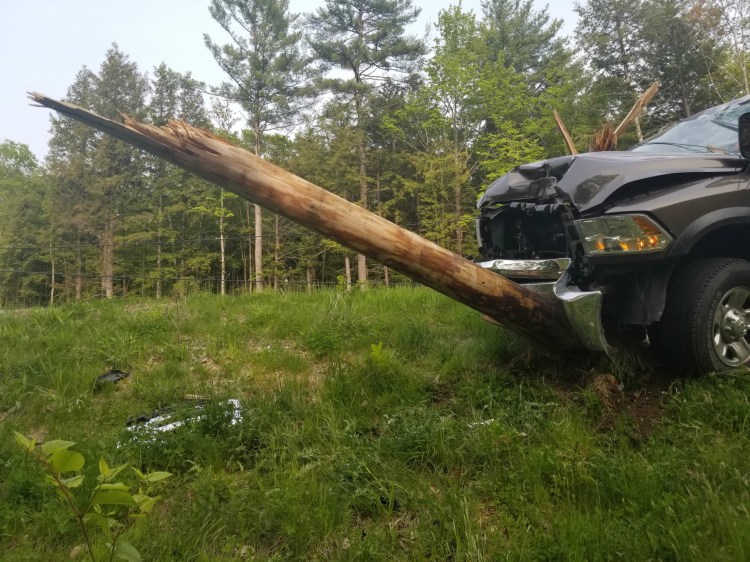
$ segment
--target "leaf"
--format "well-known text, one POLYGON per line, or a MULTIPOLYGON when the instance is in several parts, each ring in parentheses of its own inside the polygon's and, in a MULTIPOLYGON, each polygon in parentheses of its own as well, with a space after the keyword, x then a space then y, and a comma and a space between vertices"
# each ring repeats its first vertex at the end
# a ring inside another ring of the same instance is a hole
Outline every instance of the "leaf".
POLYGON ((133 499, 129 492, 121 490, 104 490, 96 493, 92 501, 93 505, 107 504, 110 505, 122 505, 134 507, 137 505, 133 499))
MULTIPOLYGON (((97 478, 97 482, 105 482, 114 478, 125 468, 128 466, 125 464, 117 467, 113 469, 108 467, 109 471, 106 476, 104 474, 100 474, 97 478)), ((100 471, 101 473, 101 464, 100 466, 100 471)))
POLYGON ((53 440, 41 444, 41 448, 45 455, 49 456, 56 452, 56 451, 68 449, 70 447, 76 444, 75 442, 60 440, 53 440))
POLYGON ((90 526, 95 526, 101 528, 105 533, 109 532, 110 528, 108 519, 100 513, 94 512, 89 512, 84 515, 83 520, 85 525, 90 526))
POLYGON ((135 473, 138 477, 139 479, 144 480, 145 480, 146 477, 141 471, 134 467, 131 467, 131 468, 135 473))
POLYGON ((172 477, 172 474, 168 472, 158 471, 147 474, 145 478, 146 482, 152 483, 166 479, 172 477))
POLYGON ((60 485, 57 480, 50 475, 45 473, 44 477, 46 482, 52 486, 58 489, 60 485))
POLYGON ((85 464, 85 459, 80 453, 73 451, 69 451, 65 449, 57 449, 50 457, 48 461, 55 472, 59 474, 69 472, 79 471, 85 464))
POLYGON ((129 486, 121 482, 116 483, 105 483, 100 485, 99 490, 103 491, 108 490, 116 490, 129 491, 129 486))
POLYGON ((75 476, 68 479, 63 479, 62 481, 65 486, 70 489, 73 489, 78 487, 82 484, 84 480, 84 476, 79 474, 75 476))
POLYGON ((155 497, 143 496, 138 500, 138 504, 139 510, 143 513, 147 513, 151 512, 156 503, 160 498, 159 496, 155 497))
POLYGON ((31 451, 33 448, 31 441, 22 434, 18 432, 14 431, 16 441, 24 450, 31 451))
POLYGON ((114 553, 117 558, 131 562, 141 562, 142 558, 139 552, 135 547, 125 541, 119 540, 115 546, 114 553))
POLYGON ((100 475, 104 477, 106 479, 109 475, 111 471, 106 461, 102 458, 100 458, 99 463, 99 467, 100 475))

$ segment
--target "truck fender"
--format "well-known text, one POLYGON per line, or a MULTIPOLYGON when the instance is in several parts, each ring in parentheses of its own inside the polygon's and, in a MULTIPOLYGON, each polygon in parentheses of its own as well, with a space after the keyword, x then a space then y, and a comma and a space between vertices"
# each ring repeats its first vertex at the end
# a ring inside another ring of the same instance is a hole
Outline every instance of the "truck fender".
POLYGON ((707 235, 713 232, 728 226, 746 225, 750 225, 750 207, 731 207, 718 209, 700 217, 688 225, 676 239, 669 253, 669 257, 677 257, 689 254, 696 244, 707 235))

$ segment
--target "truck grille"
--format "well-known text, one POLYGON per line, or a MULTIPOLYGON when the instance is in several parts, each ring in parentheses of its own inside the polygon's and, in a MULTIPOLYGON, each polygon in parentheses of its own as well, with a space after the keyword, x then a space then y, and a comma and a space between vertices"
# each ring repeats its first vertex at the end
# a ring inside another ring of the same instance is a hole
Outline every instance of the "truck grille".
POLYGON ((477 223, 478 237, 482 257, 487 260, 504 259, 511 260, 552 259, 568 257, 568 247, 562 215, 564 209, 561 205, 554 203, 541 205, 532 203, 515 202, 508 204, 497 204, 484 209, 477 223))

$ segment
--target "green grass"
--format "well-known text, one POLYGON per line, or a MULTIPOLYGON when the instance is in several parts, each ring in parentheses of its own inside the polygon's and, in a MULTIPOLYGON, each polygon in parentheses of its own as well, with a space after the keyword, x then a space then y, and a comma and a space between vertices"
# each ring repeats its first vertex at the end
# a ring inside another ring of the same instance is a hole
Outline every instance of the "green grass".
POLYGON ((75 441, 94 472, 98 457, 173 472, 154 517, 140 521, 125 537, 150 561, 275 560, 627 560, 750 560, 750 375, 736 374, 679 382, 663 388, 663 417, 645 437, 625 409, 611 408, 590 382, 608 371, 626 378, 631 397, 649 384, 647 374, 607 363, 547 356, 481 319, 474 312, 426 289, 395 289, 346 294, 339 292, 237 297, 195 296, 186 301, 117 301, 8 312, 0 315, 0 555, 1 560, 66 560, 81 540, 61 503, 13 442, 12 430, 47 439, 63 438, 75 441), (199 394, 207 405, 204 418, 154 441, 133 439, 123 428, 128 417, 167 407, 188 411, 196 404, 185 396, 199 394), (128 381, 94 392, 94 379, 111 367, 133 373, 128 381), (221 400, 232 397, 243 400, 242 422, 230 425, 221 400))

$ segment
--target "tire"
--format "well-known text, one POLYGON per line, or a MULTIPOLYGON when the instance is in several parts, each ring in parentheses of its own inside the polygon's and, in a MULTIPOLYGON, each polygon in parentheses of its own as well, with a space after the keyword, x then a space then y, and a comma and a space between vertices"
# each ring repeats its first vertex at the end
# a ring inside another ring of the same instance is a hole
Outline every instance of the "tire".
POLYGON ((664 312, 655 330, 655 350, 658 358, 677 375, 696 376, 717 372, 746 368, 750 357, 750 261, 730 258, 705 258, 691 263, 682 269, 677 269, 670 280, 664 312))

